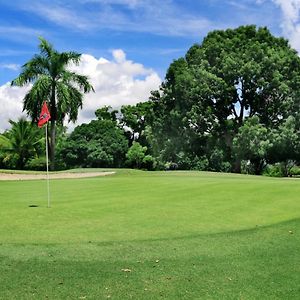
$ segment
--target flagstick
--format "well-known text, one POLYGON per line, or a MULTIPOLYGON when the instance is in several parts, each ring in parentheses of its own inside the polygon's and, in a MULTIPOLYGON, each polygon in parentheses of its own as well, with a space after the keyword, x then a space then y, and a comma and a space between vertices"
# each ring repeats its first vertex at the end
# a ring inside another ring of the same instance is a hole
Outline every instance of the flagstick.
POLYGON ((47 122, 46 124, 46 128, 45 126, 46 130, 46 162, 47 178, 47 187, 48 203, 48 208, 50 208, 50 194, 49 179, 49 175, 48 158, 48 135, 47 122))

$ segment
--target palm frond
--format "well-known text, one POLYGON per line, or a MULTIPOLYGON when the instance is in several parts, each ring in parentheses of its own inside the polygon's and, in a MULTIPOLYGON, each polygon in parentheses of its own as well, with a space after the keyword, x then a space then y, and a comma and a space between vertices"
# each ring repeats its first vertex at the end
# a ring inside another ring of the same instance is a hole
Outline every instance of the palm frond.
POLYGON ((37 73, 41 74, 45 74, 49 73, 50 66, 49 61, 47 58, 41 55, 34 55, 34 57, 26 63, 23 67, 30 69, 37 73))
POLYGON ((13 80, 12 79, 11 85, 14 86, 22 86, 26 85, 31 82, 33 82, 38 78, 39 74, 36 73, 29 69, 24 69, 20 74, 18 77, 13 80))
POLYGON ((0 135, 0 150, 3 151, 7 151, 11 149, 11 143, 9 138, 3 135, 0 135))
POLYGON ((32 118, 33 121, 36 121, 39 117, 39 116, 43 102, 50 99, 51 91, 51 82, 52 84, 51 78, 48 77, 50 76, 41 76, 34 84, 30 91, 25 95, 23 105, 23 111, 26 111, 28 115, 32 118))
POLYGON ((56 52, 51 44, 46 40, 42 37, 39 37, 40 42, 39 47, 41 54, 45 56, 48 59, 50 59, 54 52, 56 52))
POLYGON ((46 59, 43 57, 39 55, 35 55, 32 59, 22 66, 22 71, 18 77, 11 82, 12 87, 13 86, 23 86, 31 82, 32 82, 36 81, 39 77, 43 75, 47 75, 49 73, 48 68, 49 70, 49 65, 46 59))
POLYGON ((77 73, 69 71, 65 71, 62 73, 61 80, 67 84, 75 85, 78 86, 79 89, 85 93, 86 93, 93 91, 94 93, 94 89, 93 87, 89 82, 89 80, 87 76, 77 74, 77 73))
POLYGON ((65 115, 69 115, 69 122, 71 121, 75 122, 77 119, 78 112, 79 108, 82 108, 83 98, 82 94, 81 93, 78 89, 67 83, 63 82, 58 82, 56 88, 57 103, 57 107, 58 119, 60 118, 64 119, 65 115))
POLYGON ((64 52, 60 53, 60 62, 65 65, 68 65, 70 63, 75 63, 73 64, 78 65, 80 61, 81 54, 78 53, 73 51, 68 51, 70 52, 64 52))

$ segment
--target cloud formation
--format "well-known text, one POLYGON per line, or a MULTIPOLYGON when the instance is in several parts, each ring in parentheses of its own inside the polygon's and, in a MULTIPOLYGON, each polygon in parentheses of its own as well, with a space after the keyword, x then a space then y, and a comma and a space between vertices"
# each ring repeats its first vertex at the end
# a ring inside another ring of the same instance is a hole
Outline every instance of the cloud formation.
POLYGON ((9 119, 15 120, 23 115, 22 112, 22 100, 24 96, 29 90, 30 86, 24 87, 11 87, 9 82, 0 87, 0 104, 1 102, 0 111, 0 133, 5 130, 10 128, 9 119))
POLYGON ((300 0, 271 0, 278 6, 279 6, 282 11, 283 17, 283 19, 281 23, 281 27, 284 35, 289 39, 291 46, 295 48, 299 53, 300 49, 300 24, 299 20, 300 6, 300 0))
MULTIPOLYGON (((76 125, 81 123, 88 122, 95 117, 95 110, 105 105, 109 105, 115 108, 120 108, 121 105, 132 104, 148 100, 151 90, 157 89, 161 83, 161 80, 157 73, 150 69, 145 68, 142 64, 137 63, 127 59, 123 49, 112 50, 112 57, 110 60, 103 58, 95 58, 94 56, 87 54, 82 55, 80 66, 70 66, 71 69, 81 74, 89 76, 90 81, 95 90, 95 93, 89 93, 84 96, 83 108, 78 115, 78 121, 76 125)), ((22 100, 30 88, 30 86, 20 88, 18 87, 11 87, 9 82, 0 87, 0 132, 2 132, 10 127, 8 122, 9 118, 15 120, 22 115, 22 100)), ((69 124, 72 129, 75 125, 70 124, 69 124)))
POLYGON ((148 100, 151 90, 157 89, 161 83, 161 80, 157 73, 150 69, 145 68, 142 64, 136 63, 130 60, 127 60, 126 55, 122 49, 112 50, 112 60, 108 60, 103 58, 98 59, 90 55, 86 54, 82 55, 81 64, 78 66, 73 66, 72 70, 85 75, 89 76, 90 81, 96 92, 85 95, 83 110, 79 114, 78 119, 78 123, 88 122, 90 119, 95 117, 94 113, 96 109, 108 104, 114 108, 120 108, 122 105, 131 104, 148 100))
POLYGON ((17 26, 13 24, 5 25, 5 26, 0 24, 0 38, 2 38, 10 41, 14 41, 21 42, 27 44, 29 44, 34 43, 32 38, 35 38, 40 35, 44 35, 44 31, 39 29, 35 29, 30 27, 24 26, 17 26))
POLYGON ((135 32, 148 33, 166 36, 197 36, 210 30, 215 26, 215 23, 207 19, 199 13, 191 12, 179 5, 175 1, 169 0, 165 1, 155 0, 71 0, 62 1, 54 0, 50 2, 42 0, 33 0, 29 2, 22 0, 16 0, 19 8, 34 14, 55 24, 63 27, 72 28, 73 30, 86 31, 116 30, 120 32, 135 32), (93 9, 90 8, 92 4, 93 9))
POLYGON ((10 70, 17 71, 20 69, 20 65, 16 64, 0 64, 0 68, 6 69, 10 70))

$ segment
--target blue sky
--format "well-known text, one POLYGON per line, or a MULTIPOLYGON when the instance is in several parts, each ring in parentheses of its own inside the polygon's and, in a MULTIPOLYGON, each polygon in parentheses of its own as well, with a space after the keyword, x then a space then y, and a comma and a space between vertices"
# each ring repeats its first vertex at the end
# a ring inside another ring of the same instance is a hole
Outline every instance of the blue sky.
POLYGON ((8 118, 17 118, 22 112, 22 98, 30 87, 18 89, 9 87, 8 83, 18 75, 21 66, 37 52, 38 36, 42 36, 52 43, 57 50, 64 51, 73 50, 84 54, 82 65, 75 70, 90 76, 92 82, 96 87, 96 94, 87 97, 85 106, 79 117, 79 123, 89 121, 93 116, 93 111, 100 106, 110 104, 115 107, 147 100, 150 90, 157 88, 164 77, 166 70, 171 62, 181 56, 195 43, 199 43, 208 32, 215 29, 235 28, 241 25, 252 24, 268 27, 274 35, 287 37, 294 48, 300 49, 300 29, 299 20, 300 0, 142 0, 29 0, 16 0, 12 1, 1 1, 0 12, 0 132, 7 128, 8 118))

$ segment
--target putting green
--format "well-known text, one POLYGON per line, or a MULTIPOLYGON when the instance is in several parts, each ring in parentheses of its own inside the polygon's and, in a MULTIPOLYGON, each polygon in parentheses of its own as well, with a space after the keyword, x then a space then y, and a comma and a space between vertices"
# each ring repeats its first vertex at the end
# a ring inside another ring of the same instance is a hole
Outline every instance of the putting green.
POLYGON ((0 284, 3 288, 6 299, 30 299, 32 294, 55 299, 77 298, 98 299, 106 298, 129 299, 198 299, 197 295, 210 299, 255 299, 280 299, 282 295, 300 296, 298 285, 300 271, 296 263, 299 248, 300 186, 298 179, 284 179, 228 174, 220 174, 200 172, 149 172, 122 170, 111 176, 76 179, 55 179, 50 182, 52 208, 47 208, 46 181, 0 181, 0 257, 3 263, 0 284), (29 281, 33 271, 38 275, 36 286, 29 281), (15 278, 14 270, 20 272, 15 278), (31 287, 28 291, 25 284, 31 287))

